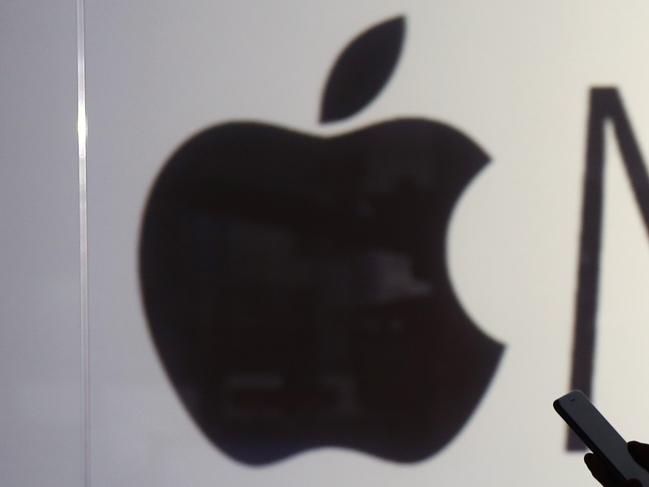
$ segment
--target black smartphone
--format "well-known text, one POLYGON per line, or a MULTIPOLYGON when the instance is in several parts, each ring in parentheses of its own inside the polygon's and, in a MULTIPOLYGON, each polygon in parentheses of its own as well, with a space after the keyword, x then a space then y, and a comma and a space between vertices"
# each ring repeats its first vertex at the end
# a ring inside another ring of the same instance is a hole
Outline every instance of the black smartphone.
POLYGON ((570 427, 593 452, 599 455, 607 461, 614 472, 623 480, 638 479, 644 487, 649 487, 649 473, 636 462, 628 451, 627 443, 594 406, 583 392, 575 390, 555 400, 553 404, 554 408, 570 427))

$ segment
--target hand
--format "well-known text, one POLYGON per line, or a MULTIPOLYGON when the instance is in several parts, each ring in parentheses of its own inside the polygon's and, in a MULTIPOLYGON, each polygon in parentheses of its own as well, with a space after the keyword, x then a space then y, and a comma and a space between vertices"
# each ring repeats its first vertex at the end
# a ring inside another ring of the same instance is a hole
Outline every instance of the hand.
MULTIPOLYGON (((593 453, 589 453, 584 456, 584 461, 594 477, 601 483, 603 487, 642 487, 640 482, 636 479, 620 483, 614 473, 607 464, 603 458, 593 453)), ((628 443, 628 450, 637 463, 649 471, 649 445, 647 444, 632 441, 628 443)))

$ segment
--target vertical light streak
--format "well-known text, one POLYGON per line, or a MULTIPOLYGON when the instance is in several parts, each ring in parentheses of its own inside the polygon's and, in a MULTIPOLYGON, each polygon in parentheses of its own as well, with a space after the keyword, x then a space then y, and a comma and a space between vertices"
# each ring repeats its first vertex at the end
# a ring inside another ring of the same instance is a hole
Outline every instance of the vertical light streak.
POLYGON ((81 427, 83 455, 83 487, 91 487, 91 421, 90 343, 90 335, 88 315, 88 248, 87 225, 87 192, 86 159, 87 124, 85 94, 85 21, 84 0, 76 0, 77 58, 77 101, 78 105, 77 120, 78 154, 79 198, 79 225, 80 275, 80 300, 81 384, 81 400, 82 422, 81 427))

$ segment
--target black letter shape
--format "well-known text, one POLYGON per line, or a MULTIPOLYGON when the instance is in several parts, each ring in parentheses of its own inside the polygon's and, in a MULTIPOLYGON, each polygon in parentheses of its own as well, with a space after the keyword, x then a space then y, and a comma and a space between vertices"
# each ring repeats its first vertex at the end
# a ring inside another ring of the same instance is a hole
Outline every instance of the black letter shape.
MULTIPOLYGON (((587 396, 592 394, 592 385, 595 339, 595 324, 598 304, 599 274, 602 234, 602 219, 604 195, 604 127, 607 120, 612 122, 624 164, 636 202, 640 209, 646 229, 649 236, 649 178, 646 171, 644 161, 625 112, 621 98, 616 88, 593 88, 591 92, 588 124, 585 174, 583 184, 582 226, 580 240, 580 248, 576 302, 576 315, 572 365, 571 389, 581 389, 587 396)), ((569 431, 566 450, 583 450, 584 446, 577 436, 569 431)))

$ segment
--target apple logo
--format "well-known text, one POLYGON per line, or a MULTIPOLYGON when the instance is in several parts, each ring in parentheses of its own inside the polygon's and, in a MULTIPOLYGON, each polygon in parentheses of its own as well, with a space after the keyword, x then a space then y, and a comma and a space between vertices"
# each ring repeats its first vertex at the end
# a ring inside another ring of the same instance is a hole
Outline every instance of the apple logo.
MULTIPOLYGON (((479 402, 496 371, 504 347, 484 334, 466 315, 453 291, 446 263, 446 234, 452 209, 471 180, 488 163, 488 156, 468 136, 442 123, 419 118, 390 120, 335 137, 320 137, 257 122, 231 122, 208 128, 183 143, 167 162, 152 187, 144 213, 139 252, 142 296, 150 330, 166 372, 190 415, 209 440, 229 456, 248 465, 268 464, 313 447, 334 446, 350 448, 399 463, 425 460, 449 443, 465 424, 479 402)), ((347 118, 368 104, 385 85, 399 57, 406 23, 398 17, 367 30, 342 51, 330 75, 323 98, 321 121, 326 123, 347 118)))

